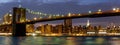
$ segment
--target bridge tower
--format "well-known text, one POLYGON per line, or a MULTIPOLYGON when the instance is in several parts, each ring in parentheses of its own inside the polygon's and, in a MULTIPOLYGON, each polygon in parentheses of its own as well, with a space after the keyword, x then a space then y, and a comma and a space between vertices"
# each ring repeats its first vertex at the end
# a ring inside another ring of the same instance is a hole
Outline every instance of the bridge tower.
POLYGON ((19 7, 18 9, 18 7, 14 7, 13 10, 13 14, 12 23, 13 33, 12 31, 12 36, 26 36, 26 24, 24 23, 18 23, 21 22, 25 22, 26 20, 26 9, 24 8, 19 7))

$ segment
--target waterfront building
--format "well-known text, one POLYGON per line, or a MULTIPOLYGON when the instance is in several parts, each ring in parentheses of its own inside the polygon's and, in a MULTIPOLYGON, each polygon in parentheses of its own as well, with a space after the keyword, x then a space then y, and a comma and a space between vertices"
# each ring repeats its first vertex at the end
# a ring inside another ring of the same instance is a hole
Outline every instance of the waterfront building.
POLYGON ((84 34, 85 33, 85 29, 84 31, 83 28, 80 24, 78 28, 80 34, 84 34))
POLYGON ((40 30, 42 34, 45 34, 45 25, 41 25, 41 29, 40 30))
POLYGON ((76 26, 73 26, 72 33, 79 33, 79 29, 78 28, 80 27, 76 26))
POLYGON ((46 24, 44 30, 46 35, 47 34, 51 34, 52 32, 51 33, 53 26, 52 25, 46 24))
POLYGON ((60 24, 55 26, 56 30, 56 33, 57 31, 60 35, 61 34, 63 30, 63 24, 60 24))
POLYGON ((12 21, 12 14, 8 13, 4 15, 3 19, 3 23, 6 24, 10 24, 12 21))
POLYGON ((34 31, 34 25, 32 24, 26 24, 26 32, 29 33, 33 33, 34 31))

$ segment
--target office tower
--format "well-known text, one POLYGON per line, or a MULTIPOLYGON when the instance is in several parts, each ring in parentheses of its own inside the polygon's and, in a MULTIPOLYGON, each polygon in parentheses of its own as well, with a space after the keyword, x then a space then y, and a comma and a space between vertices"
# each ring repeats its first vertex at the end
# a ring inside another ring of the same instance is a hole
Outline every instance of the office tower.
POLYGON ((62 33, 63 29, 63 24, 59 24, 61 25, 56 25, 55 27, 57 32, 60 34, 62 33))
POLYGON ((64 28, 63 33, 71 33, 72 29, 72 19, 65 19, 64 22, 64 28))
POLYGON ((78 26, 73 26, 72 33, 79 33, 78 26))
POLYGON ((52 32, 51 33, 52 29, 52 25, 46 24, 45 27, 45 33, 47 34, 51 34, 52 32))

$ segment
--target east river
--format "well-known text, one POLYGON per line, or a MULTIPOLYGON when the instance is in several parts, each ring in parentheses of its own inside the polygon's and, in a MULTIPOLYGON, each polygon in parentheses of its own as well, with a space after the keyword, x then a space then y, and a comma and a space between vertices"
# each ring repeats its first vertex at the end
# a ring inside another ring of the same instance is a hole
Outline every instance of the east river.
POLYGON ((47 37, 37 36, 33 36, 19 37, 3 36, 0 36, 0 45, 119 45, 120 43, 120 37, 47 37))

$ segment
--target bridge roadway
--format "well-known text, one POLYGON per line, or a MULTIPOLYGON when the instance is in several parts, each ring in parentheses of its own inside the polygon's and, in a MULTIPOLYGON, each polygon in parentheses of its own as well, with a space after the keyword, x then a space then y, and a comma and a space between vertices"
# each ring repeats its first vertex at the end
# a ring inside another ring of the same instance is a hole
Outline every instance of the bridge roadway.
MULTIPOLYGON (((82 14, 78 15, 80 14, 76 14, 72 15, 71 13, 71 16, 65 15, 67 16, 59 17, 47 18, 34 20, 23 22, 17 23, 20 24, 24 24, 22 23, 28 24, 32 24, 40 22, 44 22, 58 20, 62 20, 67 19, 80 18, 94 18, 103 17, 116 16, 120 16, 120 11, 118 12, 111 11, 107 11, 105 12, 97 12, 85 14, 82 14)), ((0 28, 2 26, 13 25, 11 24, 3 24, 5 25, 0 25, 0 28)))

